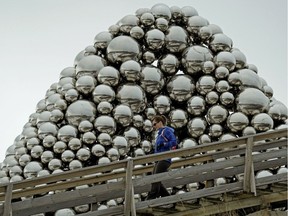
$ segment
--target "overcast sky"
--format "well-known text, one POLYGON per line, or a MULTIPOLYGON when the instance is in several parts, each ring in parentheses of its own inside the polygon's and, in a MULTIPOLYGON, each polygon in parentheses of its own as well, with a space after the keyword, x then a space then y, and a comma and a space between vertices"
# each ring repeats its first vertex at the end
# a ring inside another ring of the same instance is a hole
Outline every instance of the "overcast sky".
MULTIPOLYGON (((138 1, 134 0, 107 0, 103 1, 89 0, 82 1, 78 0, 27 0, 23 1, 15 0, 0 0, 0 73, 1 77, 0 92, 1 103, 0 108, 0 117, 1 121, 0 128, 0 163, 4 160, 6 150, 21 132, 30 115, 35 112, 36 104, 44 98, 46 90, 54 83, 59 81, 60 72, 65 68, 73 66, 75 56, 86 47, 93 44, 95 35, 106 30, 126 15, 135 13, 138 8, 150 8, 161 1, 147 0, 138 1)), ((166 0, 161 2, 171 6, 192 6, 198 11, 199 15, 205 18, 211 23, 220 26, 224 33, 233 40, 234 47, 239 49, 246 55, 247 63, 256 65, 258 69, 258 75, 266 80, 268 84, 274 91, 274 97, 287 106, 287 0, 182 0, 174 1, 166 0)))

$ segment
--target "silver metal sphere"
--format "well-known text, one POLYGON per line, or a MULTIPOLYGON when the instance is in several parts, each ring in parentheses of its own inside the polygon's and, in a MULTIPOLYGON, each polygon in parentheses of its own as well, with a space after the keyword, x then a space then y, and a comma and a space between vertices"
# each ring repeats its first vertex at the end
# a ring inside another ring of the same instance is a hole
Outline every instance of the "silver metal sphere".
POLYGON ((209 75, 205 75, 201 77, 200 77, 197 82, 196 84, 196 88, 199 93, 203 95, 205 95, 209 92, 213 90, 215 87, 216 82, 215 78, 209 75))
POLYGON ((212 124, 209 128, 209 136, 214 137, 220 137, 223 133, 223 127, 219 124, 212 124))
POLYGON ((204 98, 200 96, 194 96, 190 98, 187 102, 187 111, 191 114, 197 116, 199 116, 203 114, 206 108, 206 104, 204 98))
POLYGON ((142 140, 144 141, 141 141, 140 145, 144 152, 146 153, 150 153, 152 149, 152 145, 150 141, 146 140, 142 140))
POLYGON ((169 21, 168 23, 167 19, 163 18, 157 18, 155 22, 155 24, 156 28, 163 32, 166 32, 169 27, 169 21))
POLYGON ((192 119, 188 122, 187 126, 189 133, 192 137, 196 138, 200 136, 205 132, 207 125, 207 123, 205 119, 198 117, 192 119))
POLYGON ((104 146, 108 146, 112 144, 112 140, 111 136, 107 133, 100 133, 97 138, 97 140, 100 144, 104 146))
POLYGON ((156 59, 154 52, 152 52, 148 50, 144 52, 143 53, 142 58, 142 62, 147 65, 152 64, 153 64, 153 63, 156 59))
POLYGON ((144 121, 143 117, 140 115, 134 115, 133 118, 132 122, 133 120, 133 126, 137 128, 142 128, 143 127, 144 121))
POLYGON ((228 111, 221 105, 215 105, 208 109, 207 114, 207 118, 208 122, 213 124, 216 123, 218 124, 223 122, 227 119, 228 113, 228 111))
POLYGON ((185 6, 181 8, 181 12, 183 17, 183 21, 186 23, 188 21, 189 17, 196 16, 198 15, 198 12, 194 7, 190 6, 185 6))
POLYGON ((238 72, 233 72, 229 74, 228 78, 228 82, 232 85, 236 86, 240 86, 242 83, 240 75, 238 72))
POLYGON ((149 49, 154 50, 158 50, 162 48, 164 46, 165 42, 165 36, 163 32, 157 29, 151 29, 153 30, 149 30, 145 35, 145 40, 149 49))
POLYGON ((140 80, 141 76, 140 71, 141 73, 141 68, 140 64, 136 61, 132 60, 128 60, 128 61, 123 62, 120 67, 120 72, 123 77, 128 81, 134 82, 140 80))
POLYGON ((124 137, 125 137, 127 141, 129 146, 135 146, 139 145, 139 144, 141 140, 141 136, 140 131, 133 127, 129 127, 125 129, 124 133, 124 137))
POLYGON ((33 161, 29 162, 24 168, 23 171, 24 177, 28 179, 29 177, 29 179, 35 177, 37 177, 38 173, 39 172, 44 169, 43 168, 43 167, 41 163, 40 162, 33 161))
POLYGON ((78 126, 78 127, 79 132, 86 133, 84 132, 88 132, 92 130, 93 130, 93 125, 90 121, 86 120, 84 120, 80 122, 78 126))
POLYGON ((227 125, 232 132, 237 132, 241 131, 246 127, 247 127, 249 123, 249 119, 248 118, 244 113, 240 112, 235 112, 228 116, 227 121, 227 125))
POLYGON ((231 51, 231 52, 234 56, 236 60, 236 64, 235 68, 238 69, 243 69, 246 65, 247 64, 246 57, 239 49, 233 48, 231 51))
POLYGON ((220 66, 216 68, 215 73, 215 77, 218 79, 223 79, 227 78, 229 74, 229 70, 225 67, 224 66, 220 66))
POLYGON ((70 125, 65 125, 63 126, 59 129, 57 137, 59 141, 62 141, 67 143, 68 142, 73 138, 77 138, 78 132, 78 131, 74 126, 70 125))
POLYGON ((81 161, 74 159, 76 160, 72 160, 69 164, 69 169, 72 170, 77 169, 81 169, 83 167, 83 163, 82 165, 81 161))
POLYGON ((79 125, 82 121, 87 120, 91 122, 95 119, 96 113, 96 107, 94 103, 87 100, 77 100, 68 106, 65 116, 68 123, 78 128, 79 125))
POLYGON ((214 60, 215 64, 219 67, 220 66, 226 67, 229 71, 233 71, 235 69, 236 65, 236 61, 235 57, 231 52, 223 51, 221 52, 220 52, 215 56, 214 60))
POLYGON ((54 171, 62 168, 62 161, 60 159, 54 158, 48 163, 48 166, 49 170, 54 171))
POLYGON ((134 157, 138 157, 146 155, 145 154, 144 150, 140 148, 138 148, 134 150, 134 157))
POLYGON ((238 72, 240 76, 241 82, 242 83, 241 87, 245 88, 249 87, 254 88, 256 88, 260 90, 262 89, 262 84, 260 79, 258 75, 253 71, 249 69, 242 69, 238 71, 238 72))
POLYGON ((75 89, 72 88, 72 89, 67 90, 66 94, 65 92, 65 99, 66 101, 71 103, 77 100, 78 100, 79 96, 79 92, 75 89))
POLYGON ((95 78, 93 76, 89 75, 84 75, 80 77, 76 80, 75 86, 78 92, 83 93, 81 94, 87 95, 91 93, 94 89, 97 83, 95 78))
POLYGON ((22 165, 20 166, 25 167, 32 159, 31 160, 31 155, 27 154, 22 155, 19 159, 19 165, 22 165))
POLYGON ((163 114, 168 113, 170 111, 171 105, 172 104, 171 100, 168 96, 162 95, 157 95, 159 96, 155 96, 153 104, 155 109, 158 113, 163 114))
POLYGON ((266 113, 260 113, 253 116, 253 117, 251 121, 251 125, 258 131, 264 132, 269 130, 273 128, 274 124, 274 122, 270 115, 269 115, 266 113))
POLYGON ((81 161, 88 161, 86 160, 90 159, 91 154, 90 149, 85 148, 81 148, 77 151, 76 155, 77 159, 81 161))
POLYGON ((151 66, 146 66, 142 68, 140 84, 143 89, 149 94, 155 95, 156 94, 160 92, 164 85, 164 80, 162 72, 158 68, 151 66))
POLYGON ((177 102, 182 102, 187 100, 193 95, 195 88, 194 80, 188 75, 177 75, 173 76, 169 83, 167 85, 167 90, 169 94, 170 97, 174 100, 179 101, 177 102))
POLYGON ((89 132, 85 132, 82 137, 81 139, 83 142, 84 143, 87 145, 91 145, 91 144, 95 143, 96 139, 96 136, 94 132, 88 131, 89 132))
POLYGON ((171 13, 170 8, 166 5, 162 3, 157 3, 159 4, 155 4, 151 9, 151 12, 154 16, 156 18, 164 18, 168 20, 168 22, 171 18, 171 13))
POLYGON ((47 135, 43 140, 42 143, 44 147, 49 148, 53 146, 57 141, 57 138, 56 137, 51 135, 47 135))
POLYGON ((113 140, 113 147, 117 149, 118 149, 118 151, 121 156, 125 156, 129 150, 128 142, 126 138, 123 136, 115 136, 113 140))
POLYGON ((179 144, 180 146, 180 148, 188 148, 197 146, 198 144, 196 140, 192 138, 186 138, 179 144))
POLYGON ((178 70, 180 62, 179 61, 175 55, 171 54, 166 54, 159 59, 158 64, 161 70, 168 75, 174 75, 178 70))
POLYGON ((213 35, 210 40, 209 47, 213 52, 230 51, 233 45, 233 41, 229 37, 222 33, 216 33, 218 34, 213 34, 213 35))
MULTIPOLYGON (((61 141, 58 141, 54 144, 53 149, 54 153, 59 154, 63 153, 67 148, 67 144, 65 142, 61 141)), ((72 140, 75 138, 71 139, 72 140)))
POLYGON ((155 20, 154 16, 150 12, 146 12, 142 14, 140 18, 140 22, 145 26, 150 26, 154 24, 155 20))
POLYGON ((64 113, 60 110, 59 109, 55 109, 51 111, 50 116, 50 121, 55 122, 53 123, 58 123, 62 121, 63 121, 64 117, 64 113))
POLYGON ((100 159, 99 157, 98 164, 98 165, 102 165, 110 163, 112 161, 107 157, 101 157, 100 159))
POLYGON ((94 123, 94 126, 97 131, 101 133, 108 133, 109 135, 113 135, 116 131, 116 123, 114 119, 112 117, 103 115, 98 117, 97 117, 94 123))
POLYGON ((152 132, 153 130, 153 128, 152 121, 151 121, 148 119, 146 119, 143 124, 143 130, 146 132, 152 132))
POLYGON ((47 150, 43 152, 41 156, 41 162, 44 164, 46 164, 50 162, 54 157, 54 153, 51 151, 47 150))
POLYGON ((92 154, 98 157, 103 157, 101 156, 105 155, 106 151, 103 145, 99 144, 95 144, 92 148, 91 150, 92 154))
POLYGON ((252 135, 256 134, 256 132, 255 128, 251 126, 248 126, 244 128, 242 132, 242 135, 245 136, 252 135))
POLYGON ((118 151, 119 150, 115 148, 111 148, 107 150, 107 154, 108 158, 112 161, 116 161, 119 160, 120 155, 118 151))
POLYGON ((203 42, 205 42, 209 40, 211 38, 212 34, 212 30, 209 26, 209 25, 201 27, 200 27, 198 32, 198 36, 200 37, 203 42))
POLYGON ((198 139, 198 143, 200 144, 211 143, 211 137, 207 134, 202 134, 198 139))
POLYGON ((165 38, 165 46, 168 51, 172 53, 177 53, 181 52, 188 47, 188 38, 189 40, 188 33, 182 27, 178 26, 172 26, 167 30, 165 38))
POLYGON ((94 41, 94 46, 98 49, 106 49, 108 45, 111 41, 113 39, 113 35, 109 32, 108 31, 104 31, 99 33, 95 36, 94 41))
POLYGON ((242 112, 247 115, 254 115, 263 112, 268 109, 269 102, 269 98, 265 96, 265 94, 261 91, 255 88, 246 88, 238 95, 236 99, 237 109, 238 111, 242 112))
MULTIPOLYGON (((112 39, 107 48, 107 57, 110 62, 115 63, 122 63, 128 60, 133 60, 138 61, 141 55, 140 47, 137 41, 131 37, 122 35, 112 39)), ((129 31, 131 30, 130 28, 129 31)))
POLYGON ((195 16, 189 17, 187 24, 187 30, 189 33, 197 35, 199 32, 200 28, 205 26, 209 25, 209 24, 208 20, 200 16, 196 15, 195 16))
POLYGON ((93 55, 87 55, 89 56, 84 56, 78 63, 76 67, 76 77, 78 78, 81 76, 85 75, 89 75, 93 76, 93 75, 98 73, 107 63, 106 60, 99 56, 93 55))
POLYGON ((111 25, 108 29, 109 33, 110 33, 114 36, 118 35, 118 34, 120 30, 120 29, 119 25, 113 24, 115 25, 111 25))
POLYGON ((146 96, 144 90, 139 86, 135 84, 128 83, 119 87, 118 90, 116 97, 119 102, 123 104, 127 104, 131 109, 134 113, 138 113, 142 111, 146 108, 146 96))
POLYGON ((208 75, 210 74, 214 71, 215 67, 215 63, 211 61, 205 61, 202 66, 202 71, 205 72, 203 73, 208 75))
POLYGON ((133 27, 138 26, 139 24, 139 18, 137 16, 133 15, 127 15, 123 17, 117 24, 120 28, 119 30, 124 33, 129 33, 133 27))
POLYGON ((21 176, 23 172, 23 168, 21 166, 17 165, 12 167, 11 167, 9 171, 9 175, 11 178, 15 176, 21 176))
POLYGON ((31 149, 30 153, 32 158, 36 159, 40 158, 44 151, 44 147, 40 145, 36 145, 31 149))
POLYGON ((111 113, 113 109, 113 105, 109 102, 105 101, 100 102, 97 106, 97 109, 98 113, 105 115, 106 115, 111 113))
POLYGON ((97 104, 104 101, 109 102, 110 102, 114 101, 115 97, 115 92, 111 86, 104 84, 100 84, 102 85, 97 85, 92 93, 93 95, 93 101, 97 104))
POLYGON ((220 101, 222 105, 227 106, 233 105, 235 99, 233 94, 229 92, 223 92, 220 96, 220 101))
POLYGON ((231 87, 227 81, 225 80, 221 80, 217 82, 215 86, 215 87, 218 93, 219 91, 219 93, 228 92, 231 88, 231 87))
POLYGON ((71 162, 75 157, 75 153, 73 151, 69 150, 65 150, 61 155, 61 160, 64 162, 71 162))
POLYGON ((138 26, 135 26, 131 28, 130 32, 130 36, 137 40, 138 40, 144 37, 145 33, 143 29, 142 28, 138 26))
POLYGON ((111 66, 104 66, 99 72, 97 76, 99 83, 105 84, 111 86, 117 86, 119 82, 120 78, 120 74, 118 70, 115 68, 111 66))
POLYGON ((192 75, 197 73, 201 71, 203 63, 207 61, 212 61, 213 57, 212 53, 211 52, 208 48, 202 46, 196 45, 194 46, 189 47, 183 51, 181 62, 185 70, 185 72, 192 75))
POLYGON ((59 79, 61 79, 67 77, 75 78, 76 76, 76 74, 75 67, 67 67, 63 69, 60 73, 59 79))
POLYGON ((181 128, 187 125, 188 120, 188 116, 186 112, 184 110, 180 109, 174 109, 176 110, 172 110, 169 114, 169 117, 170 123, 173 128, 181 128))

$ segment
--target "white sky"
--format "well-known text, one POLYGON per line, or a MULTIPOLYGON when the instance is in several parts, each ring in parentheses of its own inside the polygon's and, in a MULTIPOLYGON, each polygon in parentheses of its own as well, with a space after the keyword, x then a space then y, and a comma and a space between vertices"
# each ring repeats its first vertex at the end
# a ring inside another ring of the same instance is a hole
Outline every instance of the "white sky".
MULTIPOLYGON (((21 132, 30 115, 35 112, 36 105, 45 95, 46 90, 54 83, 59 81, 60 72, 65 68, 73 66, 75 56, 86 47, 93 44, 95 35, 106 30, 126 15, 135 13, 138 8, 150 8, 161 1, 148 0, 137 1, 133 0, 107 0, 103 1, 89 0, 82 1, 78 0, 27 0, 23 1, 15 0, 0 0, 0 96, 1 100, 0 107, 0 117, 1 121, 0 128, 0 163, 4 160, 6 150, 21 132)), ((274 91, 274 97, 287 106, 287 0, 181 0, 175 1, 165 0, 161 2, 171 6, 193 6, 202 17, 206 18, 209 22, 220 26, 224 33, 233 40, 234 47, 240 49, 245 55, 248 63, 256 65, 258 69, 258 75, 265 79, 274 91)))

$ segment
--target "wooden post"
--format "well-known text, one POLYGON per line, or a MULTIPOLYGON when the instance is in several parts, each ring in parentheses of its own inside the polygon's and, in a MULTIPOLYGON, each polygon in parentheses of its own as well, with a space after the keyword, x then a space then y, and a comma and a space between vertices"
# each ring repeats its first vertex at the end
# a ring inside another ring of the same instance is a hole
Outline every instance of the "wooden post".
POLYGON ((7 186, 5 196, 4 211, 4 212, 3 216, 8 216, 12 215, 11 203, 12 197, 13 184, 11 183, 10 182, 7 186))
POLYGON ((136 216, 136 212, 134 196, 134 189, 132 180, 133 168, 133 160, 131 159, 130 158, 127 162, 126 174, 125 187, 125 198, 124 211, 124 215, 129 216, 136 216))
POLYGON ((252 155, 253 143, 253 137, 249 137, 247 140, 246 151, 245 156, 245 160, 244 177, 243 190, 248 193, 252 192, 256 197, 256 189, 254 171, 254 167, 252 155))

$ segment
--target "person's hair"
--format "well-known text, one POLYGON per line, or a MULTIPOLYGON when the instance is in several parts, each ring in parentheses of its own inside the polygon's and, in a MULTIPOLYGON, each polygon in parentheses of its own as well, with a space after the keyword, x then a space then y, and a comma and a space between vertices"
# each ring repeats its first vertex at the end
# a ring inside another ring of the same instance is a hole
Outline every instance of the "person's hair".
POLYGON ((163 115, 156 115, 155 117, 154 115, 153 121, 158 122, 162 122, 164 126, 165 124, 166 126, 167 121, 166 117, 163 115))

